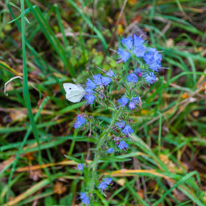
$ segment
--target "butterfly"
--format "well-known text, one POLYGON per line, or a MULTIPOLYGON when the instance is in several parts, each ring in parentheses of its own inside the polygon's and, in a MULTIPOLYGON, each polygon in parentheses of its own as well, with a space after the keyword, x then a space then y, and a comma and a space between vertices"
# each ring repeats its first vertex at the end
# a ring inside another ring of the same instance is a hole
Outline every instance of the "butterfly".
POLYGON ((76 103, 76 102, 80 102, 81 98, 82 99, 86 92, 80 85, 76 85, 71 83, 64 83, 63 86, 66 92, 66 99, 71 102, 76 103))

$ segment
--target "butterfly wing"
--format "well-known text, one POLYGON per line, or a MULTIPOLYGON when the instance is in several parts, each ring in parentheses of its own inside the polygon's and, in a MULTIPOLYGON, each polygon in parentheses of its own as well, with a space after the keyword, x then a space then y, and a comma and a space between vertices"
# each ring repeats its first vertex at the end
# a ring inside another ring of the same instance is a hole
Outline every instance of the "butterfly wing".
MULTIPOLYGON (((71 91, 80 90, 79 86, 71 83, 64 83, 63 86, 66 92, 66 93, 70 93, 71 91)), ((82 89, 84 90, 83 87, 82 89)))
POLYGON ((79 102, 80 102, 80 101, 83 97, 85 93, 84 91, 79 90, 75 90, 73 91, 68 92, 70 93, 66 93, 66 96, 67 100, 68 100, 74 103, 79 102))

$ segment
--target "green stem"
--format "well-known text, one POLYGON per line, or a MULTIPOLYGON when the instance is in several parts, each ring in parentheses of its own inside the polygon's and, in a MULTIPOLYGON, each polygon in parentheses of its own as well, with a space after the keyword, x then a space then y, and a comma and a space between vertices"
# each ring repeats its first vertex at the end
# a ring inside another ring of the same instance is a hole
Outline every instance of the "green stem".
POLYGON ((92 194, 94 189, 95 183, 95 178, 97 170, 98 161, 100 157, 100 149, 105 141, 106 141, 109 133, 116 122, 117 119, 120 115, 122 111, 122 107, 120 107, 118 111, 117 111, 113 117, 110 125, 108 129, 100 135, 98 143, 96 149, 97 150, 95 156, 93 163, 92 175, 90 187, 90 193, 92 194))

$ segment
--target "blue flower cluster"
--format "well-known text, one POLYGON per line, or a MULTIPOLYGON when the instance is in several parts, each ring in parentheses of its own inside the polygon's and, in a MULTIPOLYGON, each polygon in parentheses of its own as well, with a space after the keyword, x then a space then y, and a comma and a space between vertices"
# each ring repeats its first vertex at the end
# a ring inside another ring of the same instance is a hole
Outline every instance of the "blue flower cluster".
POLYGON ((129 101, 129 99, 125 97, 121 97, 123 98, 118 99, 118 103, 119 102, 121 106, 126 106, 129 102, 129 106, 128 104, 130 110, 136 109, 135 108, 135 106, 139 104, 140 100, 139 97, 132 97, 129 101))
POLYGON ((148 48, 143 44, 145 44, 145 40, 141 37, 134 34, 132 37, 130 36, 121 40, 123 47, 119 47, 117 53, 120 57, 120 61, 118 62, 125 62, 133 56, 138 57, 136 58, 141 58, 142 63, 146 63, 147 67, 151 70, 150 72, 146 72, 146 70, 135 69, 134 73, 129 74, 126 79, 129 82, 136 84, 139 77, 143 76, 145 81, 149 83, 149 84, 153 84, 156 80, 157 79, 153 71, 158 72, 158 70, 161 66, 162 55, 154 48, 148 48))
POLYGON ((99 184, 98 188, 101 189, 102 189, 102 191, 105 189, 107 189, 108 185, 111 184, 112 180, 112 178, 105 178, 104 181, 99 184))
POLYGON ((158 51, 154 48, 148 48, 144 45, 145 41, 143 38, 134 34, 133 37, 130 36, 121 40, 122 45, 123 43, 124 48, 125 49, 123 49, 119 47, 117 53, 120 57, 120 62, 125 62, 134 54, 137 58, 142 57, 147 65, 149 66, 149 68, 155 71, 161 66, 162 55, 158 53, 158 51))
POLYGON ((76 129, 82 126, 86 121, 86 119, 80 115, 78 115, 76 120, 74 124, 74 128, 76 129))
MULTIPOLYGON (((132 133, 134 133, 134 131, 130 126, 125 124, 125 121, 119 121, 114 125, 116 125, 118 129, 122 129, 121 133, 122 131, 122 133, 127 136, 128 134, 128 136, 132 133)), ((116 141, 116 145, 117 144, 119 149, 124 150, 128 148, 128 144, 124 141, 122 141, 120 137, 115 137, 114 140, 116 141)), ((105 152, 109 153, 113 153, 114 149, 112 147, 106 150, 108 151, 105 152)), ((103 186, 103 183, 102 184, 103 186)))
POLYGON ((105 87, 113 80, 110 78, 115 76, 115 75, 111 68, 108 72, 106 72, 107 77, 105 77, 100 74, 94 75, 93 78, 93 82, 92 80, 88 78, 86 84, 87 87, 85 89, 86 93, 84 97, 85 97, 85 98, 88 102, 88 104, 92 104, 95 99, 96 98, 94 94, 95 94, 95 91, 94 90, 98 87, 100 87, 105 86, 105 87))
POLYGON ((144 39, 143 39, 135 34, 134 33, 133 37, 123 38, 121 42, 123 42, 122 43, 126 49, 126 50, 119 47, 117 53, 120 57, 120 61, 118 62, 126 62, 131 56, 133 54, 137 57, 144 57, 144 55, 147 50, 147 48, 142 44, 145 42, 144 39))
MULTIPOLYGON (((128 71, 130 64, 126 64, 121 74, 122 76, 118 76, 118 72, 114 73, 111 68, 108 72, 104 71, 104 75, 100 74, 94 75, 92 79, 88 77, 86 84, 85 92, 81 93, 87 101, 88 104, 92 104, 95 100, 104 108, 110 109, 114 111, 119 110, 116 114, 112 116, 112 123, 107 129, 105 125, 101 122, 90 120, 89 119, 86 125, 87 119, 82 115, 78 115, 74 123, 74 128, 77 129, 85 125, 89 127, 85 132, 84 135, 89 131, 89 137, 93 136, 95 139, 101 137, 101 145, 97 143, 97 150, 101 155, 104 144, 107 148, 105 152, 109 154, 114 153, 115 150, 120 151, 125 151, 128 147, 127 140, 134 131, 129 124, 128 117, 129 110, 133 110, 142 105, 140 95, 135 92, 140 90, 141 81, 153 84, 157 79, 155 74, 161 66, 162 55, 154 48, 149 48, 144 39, 136 34, 134 35, 121 40, 122 45, 118 49, 117 53, 120 57, 120 62, 125 62, 131 59, 131 64, 132 62, 134 71, 131 72, 123 78, 122 77, 128 71), (98 100, 108 97, 110 95, 114 85, 109 83, 116 82, 117 90, 123 85, 125 86, 125 94, 117 99, 115 98, 108 98, 104 104, 98 100), (98 135, 100 129, 103 133, 105 129, 108 134, 112 133, 110 141, 110 135, 98 135), (109 87, 109 89, 105 89, 105 87, 109 87)), ((93 169, 91 175, 92 179, 89 193, 92 194, 96 186, 97 166, 98 161, 94 161, 92 165, 93 169)), ((99 182, 98 189, 103 190, 107 189, 113 180, 108 177, 99 182)), ((80 194, 81 203, 86 204, 92 204, 93 198, 89 200, 90 194, 89 197, 86 193, 82 192, 80 194)), ((91 168, 84 169, 85 165, 80 163, 76 166, 79 171, 89 171, 91 168)), ((99 158, 100 155, 96 156, 99 158)))
POLYGON ((90 204, 89 198, 86 193, 82 192, 80 194, 80 198, 82 201, 82 203, 86 204, 90 204))

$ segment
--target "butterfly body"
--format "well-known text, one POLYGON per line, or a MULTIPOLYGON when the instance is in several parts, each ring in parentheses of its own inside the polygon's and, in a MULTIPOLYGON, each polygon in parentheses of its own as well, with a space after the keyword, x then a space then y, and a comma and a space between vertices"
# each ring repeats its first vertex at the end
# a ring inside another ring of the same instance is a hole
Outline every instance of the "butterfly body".
POLYGON ((66 92, 66 99, 74 103, 79 102, 80 102, 81 98, 82 99, 86 92, 85 91, 81 86, 70 83, 64 83, 63 86, 66 92))

